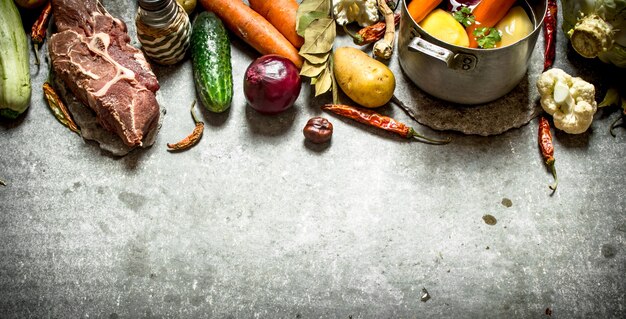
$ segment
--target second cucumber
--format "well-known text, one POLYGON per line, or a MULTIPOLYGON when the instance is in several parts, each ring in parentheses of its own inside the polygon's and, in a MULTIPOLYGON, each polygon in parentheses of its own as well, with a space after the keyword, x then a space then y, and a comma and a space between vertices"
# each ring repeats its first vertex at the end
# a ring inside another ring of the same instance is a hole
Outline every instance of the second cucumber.
POLYGON ((197 16, 193 24, 191 39, 191 53, 194 79, 197 92, 203 104, 209 111, 216 112, 224 112, 229 108, 232 100, 233 92, 233 85, 230 43, 226 29, 219 18, 211 12, 204 11, 197 16))

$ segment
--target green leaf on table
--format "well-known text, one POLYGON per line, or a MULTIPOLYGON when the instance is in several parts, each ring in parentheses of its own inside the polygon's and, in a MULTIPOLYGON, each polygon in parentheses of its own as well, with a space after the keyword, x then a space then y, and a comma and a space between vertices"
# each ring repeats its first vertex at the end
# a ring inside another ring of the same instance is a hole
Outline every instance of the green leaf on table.
POLYGON ((319 54, 312 54, 304 53, 300 52, 299 55, 312 64, 318 64, 325 63, 330 55, 330 52, 319 54))
POLYGON ((332 83, 332 76, 330 68, 327 66, 317 78, 315 82, 315 96, 318 96, 327 92, 331 89, 332 83))
POLYGON ((610 87, 607 91, 603 100, 597 105, 598 107, 599 108, 613 105, 617 105, 620 101, 620 96, 618 90, 614 87, 610 87))
POLYGON ((305 31, 304 39, 305 41, 300 50, 300 53, 319 54, 328 52, 332 49, 336 34, 336 25, 334 19, 330 18, 324 18, 313 21, 305 31))
MULTIPOLYGON (((302 17, 308 13, 316 11, 325 12, 328 17, 330 14, 331 0, 303 0, 300 4, 297 10, 296 17, 296 25, 300 21, 302 17)), ((298 26, 295 27, 298 28, 298 26)))
POLYGON ((301 70, 300 73, 301 76, 305 76, 310 78, 314 78, 320 75, 327 65, 325 62, 323 62, 319 64, 313 64, 311 63, 307 60, 305 60, 301 70))
POLYGON ((327 12, 316 11, 312 11, 305 14, 297 20, 296 27, 297 34, 301 36, 304 36, 306 30, 312 22, 318 19, 325 18, 329 17, 327 12))

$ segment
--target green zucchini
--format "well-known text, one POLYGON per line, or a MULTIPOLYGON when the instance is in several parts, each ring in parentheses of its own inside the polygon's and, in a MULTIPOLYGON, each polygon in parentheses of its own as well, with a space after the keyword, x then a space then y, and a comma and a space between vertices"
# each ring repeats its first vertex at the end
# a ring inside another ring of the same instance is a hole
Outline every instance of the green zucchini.
POLYGON ((0 0, 0 116, 11 118, 15 118, 24 112, 29 107, 31 92, 29 52, 28 43, 19 12, 13 0, 0 0))
POLYGON ((193 74, 197 92, 203 105, 210 111, 215 112, 223 112, 229 108, 232 100, 233 92, 233 86, 230 43, 227 32, 222 22, 214 13, 205 11, 197 15, 193 24, 191 38, 191 51, 193 74))

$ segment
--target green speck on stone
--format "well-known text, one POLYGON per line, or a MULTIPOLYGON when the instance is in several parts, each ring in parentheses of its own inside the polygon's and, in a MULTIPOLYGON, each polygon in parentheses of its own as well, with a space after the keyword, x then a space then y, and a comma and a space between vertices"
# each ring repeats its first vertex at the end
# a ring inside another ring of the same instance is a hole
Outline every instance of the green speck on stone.
POLYGON ((501 203, 502 203, 503 206, 508 207, 506 208, 512 207, 513 203, 512 202, 509 198, 503 198, 501 203))
POLYGON ((485 223, 489 225, 496 225, 497 221, 497 219, 493 216, 489 214, 487 214, 482 217, 485 223))

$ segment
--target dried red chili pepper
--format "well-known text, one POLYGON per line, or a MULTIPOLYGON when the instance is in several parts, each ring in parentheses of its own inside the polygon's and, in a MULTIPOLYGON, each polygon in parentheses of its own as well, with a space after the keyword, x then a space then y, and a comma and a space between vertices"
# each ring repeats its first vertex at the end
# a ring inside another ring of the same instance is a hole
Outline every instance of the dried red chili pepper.
POLYGON ((438 140, 426 137, 418 133, 412 128, 403 123, 399 122, 394 119, 377 113, 371 110, 353 107, 352 106, 337 104, 327 104, 321 107, 322 109, 357 121, 364 124, 383 129, 384 130, 395 133, 405 138, 414 138, 426 141, 433 144, 446 144, 450 142, 450 139, 444 140, 438 140))
POLYGON ((557 28, 557 20, 558 8, 556 0, 548 0, 548 6, 543 25, 545 50, 544 53, 544 72, 550 68, 553 65, 555 57, 556 38, 557 28))
MULTIPOLYGON (((366 45, 377 41, 383 38, 386 31, 386 23, 383 21, 377 23, 370 26, 365 27, 361 29, 356 33, 353 32, 347 29, 346 25, 343 26, 346 33, 352 37, 355 44, 360 45, 366 45)), ((394 23, 397 28, 400 20, 400 14, 394 14, 394 23)))
POLYGON ((43 92, 49 106, 57 120, 74 132, 80 134, 79 128, 78 127, 71 117, 67 108, 58 95, 49 83, 45 82, 43 85, 43 92))
POLYGON ((204 123, 198 120, 193 110, 195 106, 196 102, 195 99, 190 110, 191 114, 196 126, 191 134, 179 142, 174 144, 167 143, 168 151, 179 151, 187 149, 191 147, 197 143, 203 135, 204 123))
POLYGON ((540 149, 543 157, 545 160, 546 165, 548 165, 553 175, 554 179, 554 183, 548 187, 554 191, 557 188, 558 180, 555 167, 554 148, 552 137, 550 129, 550 125, 547 119, 543 117, 539 117, 539 128, 538 133, 540 149))
POLYGON ((32 42, 34 46, 36 59, 36 64, 39 65, 40 63, 38 49, 39 45, 42 44, 45 37, 46 32, 51 11, 51 1, 48 1, 38 18, 33 25, 31 31, 31 36, 32 42))

